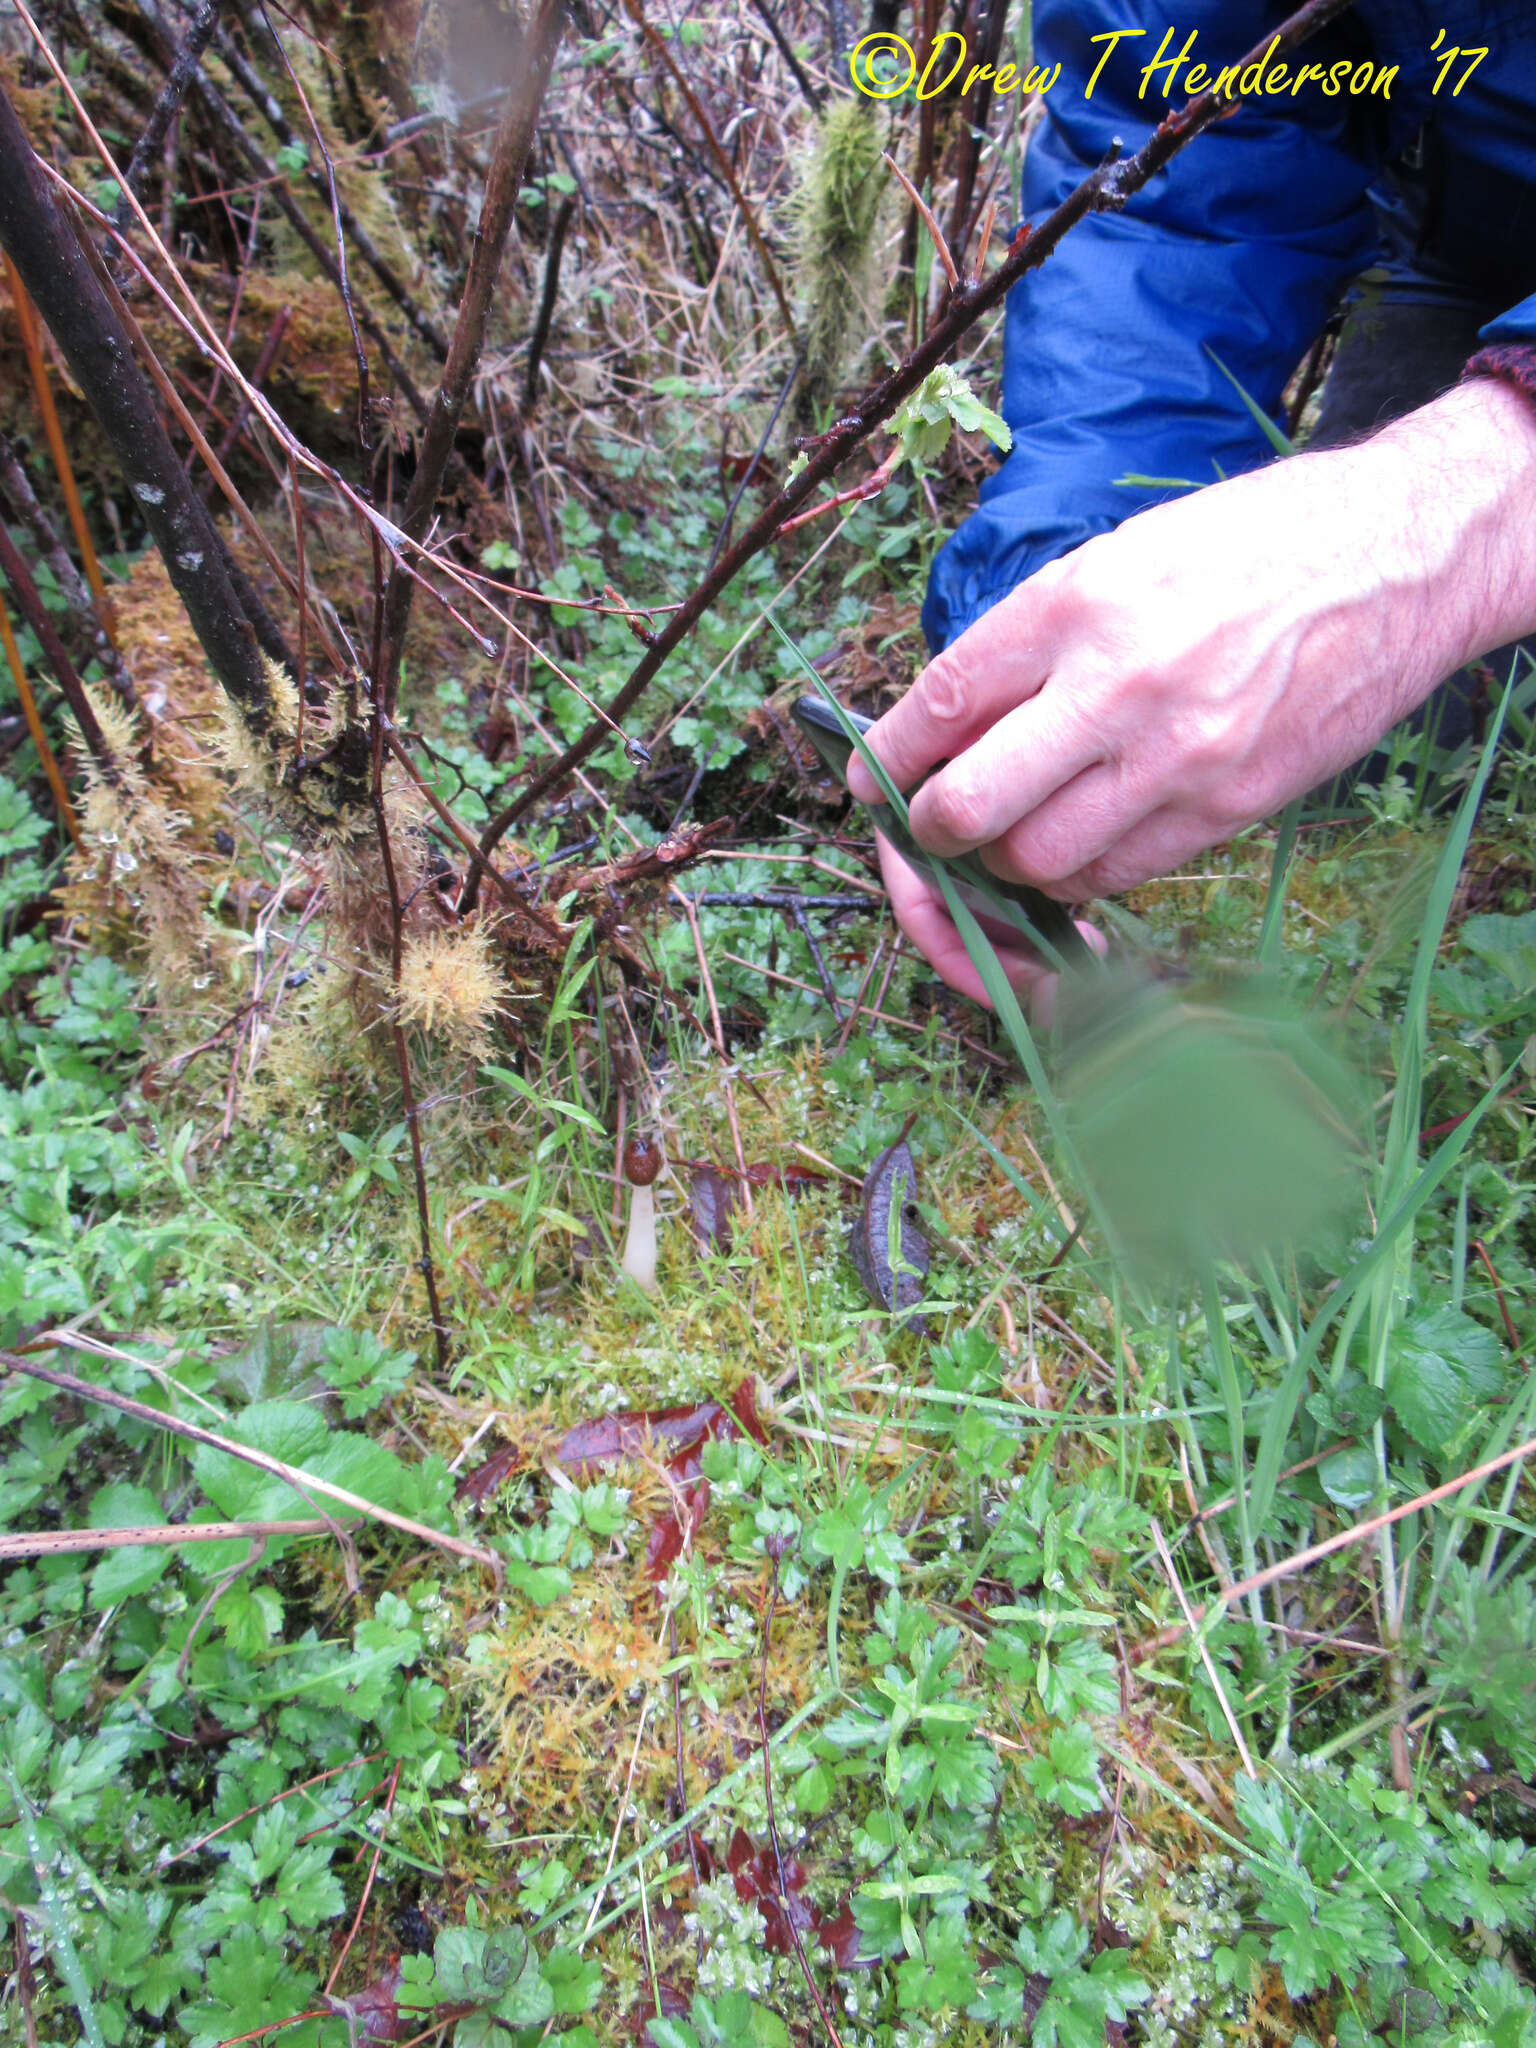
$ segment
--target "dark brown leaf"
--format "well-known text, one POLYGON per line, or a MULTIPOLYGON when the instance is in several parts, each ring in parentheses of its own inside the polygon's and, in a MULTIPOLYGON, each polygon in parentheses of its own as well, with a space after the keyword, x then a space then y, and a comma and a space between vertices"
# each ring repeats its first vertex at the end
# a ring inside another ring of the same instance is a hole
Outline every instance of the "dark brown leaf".
MULTIPOLYGON (((914 1158, 903 1136, 879 1155, 865 1178, 862 1205, 849 1239, 850 1257, 872 1302, 887 1309, 909 1310, 923 1297, 923 1282, 931 1266, 928 1246, 919 1224, 916 1201, 917 1175, 914 1158)), ((921 1335, 927 1328, 926 1317, 910 1313, 902 1318, 904 1326, 921 1335)))
POLYGON ((689 1221, 700 1252, 712 1250, 729 1251, 732 1239, 730 1216, 739 1203, 735 1179, 705 1161, 689 1167, 688 1178, 689 1221))
POLYGON ((845 1903, 840 1912, 831 1918, 822 1918, 817 1929, 817 1936, 822 1946, 831 1953, 839 1969, 851 1968, 858 1962, 860 1943, 860 1933, 850 1903, 845 1903))
POLYGON ((553 1461, 585 1480, 591 1470, 648 1453, 661 1454, 674 1477, 689 1480, 699 1476, 699 1455, 705 1442, 731 1440, 744 1430, 760 1443, 765 1437, 756 1409, 754 1385, 750 1379, 740 1384, 726 1408, 714 1400, 670 1408, 622 1411, 573 1426, 552 1452, 553 1461))

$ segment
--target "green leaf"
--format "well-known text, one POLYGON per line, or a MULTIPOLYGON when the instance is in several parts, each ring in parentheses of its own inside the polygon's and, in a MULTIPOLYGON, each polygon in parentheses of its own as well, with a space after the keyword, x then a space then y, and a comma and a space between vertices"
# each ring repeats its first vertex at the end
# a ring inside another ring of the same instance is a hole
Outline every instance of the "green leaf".
POLYGON ((1401 1325, 1391 1337, 1385 1388, 1398 1421, 1423 1449, 1437 1453, 1448 1449, 1484 1403, 1503 1392, 1504 1376, 1499 1341, 1481 1325, 1455 1309, 1444 1308, 1401 1325))
POLYGON ((825 1812, 832 1801, 836 1782, 830 1769, 825 1763, 814 1763, 800 1775, 793 1785, 793 1796, 796 1807, 802 1813, 813 1816, 825 1812))
POLYGON ((484 1931, 461 1926, 445 1928, 435 1938, 433 1954, 439 2002, 446 2003, 484 1999, 492 1989, 486 1979, 484 1965, 487 1937, 484 1931))
MULTIPOLYGON (((166 1547, 136 1546, 107 1551, 91 1574, 89 1598, 92 1608, 102 1610, 144 1593, 157 1584, 169 1567, 175 1552, 166 1547)), ((166 1520, 160 1502, 147 1488, 119 1482, 99 1489, 93 1499, 89 1525, 98 1529, 159 1526, 166 1520)))
POLYGON ((602 1967, 596 1962, 582 1957, 576 1949, 554 1948, 544 1960, 542 1967, 545 1981, 550 1988, 554 2013, 563 2016, 591 2011, 602 1983, 602 1967))
POLYGON ((1379 1477, 1375 1452, 1368 1446, 1355 1446, 1336 1453, 1323 1461, 1318 1468, 1318 1479, 1328 1498, 1345 1510, 1354 1511, 1367 1505, 1376 1493, 1379 1477))
POLYGON ((1460 927, 1459 940, 1464 947, 1492 966, 1517 990, 1528 991, 1536 986, 1536 910, 1517 916, 1490 914, 1471 917, 1460 927))
POLYGON ((646 2035, 653 2048, 701 2048, 699 2036, 689 2024, 674 2017, 658 2016, 647 2022, 646 2035))
POLYGON ((1095 1812, 1103 1805, 1103 1794, 1098 1775, 1098 1748, 1090 1728, 1081 1720, 1071 1726, 1052 1729, 1047 1752, 1025 1760, 1023 1774, 1040 1797, 1074 1816, 1095 1812))

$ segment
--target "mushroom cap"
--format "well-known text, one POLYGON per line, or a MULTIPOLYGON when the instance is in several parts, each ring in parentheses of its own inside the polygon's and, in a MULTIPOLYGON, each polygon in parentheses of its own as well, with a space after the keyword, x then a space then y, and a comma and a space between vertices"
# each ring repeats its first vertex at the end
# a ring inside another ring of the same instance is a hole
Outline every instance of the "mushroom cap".
POLYGON ((657 1179, 663 1164, 663 1156, 659 1145, 653 1137, 640 1133, 625 1145, 622 1162, 625 1176, 630 1184, 639 1187, 649 1186, 657 1179))

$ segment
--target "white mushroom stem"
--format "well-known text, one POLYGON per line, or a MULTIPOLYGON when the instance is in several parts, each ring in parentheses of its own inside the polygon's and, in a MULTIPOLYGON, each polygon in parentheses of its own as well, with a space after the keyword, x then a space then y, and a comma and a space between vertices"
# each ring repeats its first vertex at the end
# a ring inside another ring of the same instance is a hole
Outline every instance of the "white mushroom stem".
POLYGON ((653 1185, 632 1185, 627 1234, 621 1261, 621 1269, 645 1292, 655 1292, 657 1259, 656 1209, 653 1185))

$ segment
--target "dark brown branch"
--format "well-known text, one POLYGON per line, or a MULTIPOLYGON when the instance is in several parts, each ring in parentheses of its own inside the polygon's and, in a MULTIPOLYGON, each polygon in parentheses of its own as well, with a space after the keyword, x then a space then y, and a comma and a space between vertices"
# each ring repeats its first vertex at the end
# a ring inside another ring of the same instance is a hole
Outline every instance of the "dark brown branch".
MULTIPOLYGON (((772 500, 657 635, 608 706, 550 766, 532 780, 493 821, 479 843, 482 861, 512 826, 589 758, 638 702, 667 659, 743 567, 771 541, 787 521, 950 352, 960 338, 1028 272, 1042 265, 1073 227, 1090 213, 1119 209, 1199 133, 1241 103, 1206 92, 1167 116, 1132 158, 1093 170, 1037 229, 1024 228, 991 278, 972 280, 953 294, 942 317, 896 370, 875 386, 822 438, 807 467, 772 500)), ((1271 44, 1288 51, 1347 10, 1353 0, 1309 0, 1237 68, 1259 61, 1271 44)), ((464 908, 476 901, 480 868, 474 864, 465 880, 464 908)))
MULTIPOLYGON (((413 542, 424 541, 450 459, 458 426, 482 349, 489 312, 539 112, 566 19, 564 0, 542 0, 524 36, 520 77, 509 94, 494 144, 465 286, 441 382, 433 399, 399 526, 413 542)), ((381 644, 375 679, 377 710, 392 717, 400 663, 415 583, 396 560, 384 596, 381 644)))
MULTIPOLYGON (((101 256, 89 241, 82 238, 79 245, 91 266, 109 306, 131 344, 144 372, 158 389, 166 407, 184 428, 195 452, 204 460, 235 512, 280 579, 287 573, 244 503, 237 494, 184 404, 175 396, 174 388, 101 256)), ((259 645, 276 663, 292 672, 293 659, 280 630, 261 597, 232 554, 225 550, 225 571, 259 645)))
POLYGON ((48 615, 31 574, 4 525, 0 523, 0 569, 10 587, 18 610, 36 637, 92 756, 110 772, 114 764, 112 751, 100 727, 81 680, 48 615))
POLYGON ((549 334, 558 287, 559 274, 564 244, 574 212, 575 201, 567 195, 558 208, 551 227, 540 304, 530 344, 524 384, 523 409, 525 418, 535 410, 538 397, 538 370, 549 334))
POLYGON ((820 112, 825 96, 809 77, 767 0, 753 0, 754 6, 766 25, 780 53, 808 102, 816 112, 820 112))
POLYGON ((0 501, 7 505, 15 519, 28 528, 42 558, 48 563, 78 639, 76 645, 88 647, 100 663, 111 689, 131 708, 137 700, 125 668, 105 632, 90 589, 66 547, 49 513, 39 502, 18 456, 7 437, 0 433, 0 501))
POLYGON ((124 188, 116 209, 117 226, 126 228, 130 215, 129 194, 139 194, 146 170, 159 153, 216 28, 221 0, 204 0, 174 58, 164 84, 124 173, 124 188))
MULTIPOLYGON (((962 101, 962 113, 966 124, 960 147, 960 158, 948 231, 948 243, 955 258, 963 264, 972 220, 972 199, 994 95, 980 94, 973 113, 962 101)), ((978 60, 995 71, 1001 53, 1009 0, 991 0, 986 11, 978 60)))
POLYGON ((218 680, 254 728, 264 731, 271 723, 271 697, 251 622, 237 596, 224 543, 192 486, 163 427, 149 386, 137 365, 127 335, 63 213, 56 203, 8 97, 0 92, 0 239, 106 436, 218 680))

